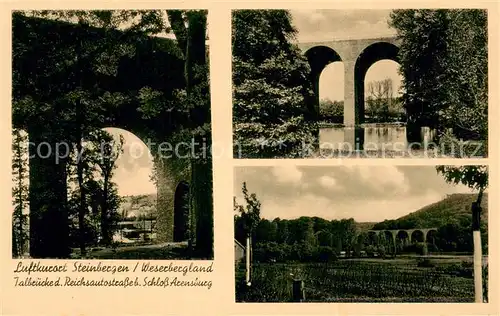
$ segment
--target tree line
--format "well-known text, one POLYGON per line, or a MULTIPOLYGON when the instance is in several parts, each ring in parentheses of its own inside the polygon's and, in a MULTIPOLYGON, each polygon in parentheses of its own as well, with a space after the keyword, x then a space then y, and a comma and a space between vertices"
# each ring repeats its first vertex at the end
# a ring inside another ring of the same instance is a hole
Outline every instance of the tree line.
MULTIPOLYGON (((406 121, 405 112, 400 99, 401 98, 394 95, 392 79, 388 78, 378 81, 372 81, 367 84, 367 89, 368 95, 365 101, 365 112, 364 123, 377 123, 400 122, 406 121)), ((319 119, 324 122, 343 124, 344 101, 333 101, 329 99, 321 99, 319 104, 320 114, 319 119)))
MULTIPOLYGON (((430 252, 464 252, 471 253, 473 249, 471 225, 471 217, 463 217, 459 223, 444 223, 438 227, 436 232, 429 232, 426 244, 422 235, 409 236, 397 236, 395 245, 391 235, 381 232, 378 236, 365 230, 361 230, 357 222, 353 219, 327 220, 322 218, 305 216, 295 219, 284 219, 276 218, 271 220, 260 217, 260 203, 255 194, 249 194, 244 182, 243 187, 244 204, 240 205, 235 201, 235 209, 236 213, 234 217, 235 239, 245 244, 247 236, 251 236, 253 259, 260 262, 277 261, 301 261, 299 262, 334 260, 341 256, 352 257, 375 256, 387 257, 402 253, 409 253, 426 254, 430 252)), ((398 222, 398 220, 388 220, 373 225, 372 230, 385 230, 423 228, 428 227, 418 227, 415 222, 398 222)), ((483 240, 487 240, 487 228, 483 226, 483 240)), ((482 246, 485 252, 488 246, 486 241, 482 246)))
MULTIPOLYGON (((109 246, 112 242, 112 237, 117 228, 116 223, 120 219, 119 208, 122 200, 117 191, 117 184, 112 180, 116 166, 116 160, 123 151, 123 137, 116 139, 110 134, 102 129, 89 134, 82 147, 82 151, 78 153, 74 147, 67 161, 66 168, 68 191, 67 211, 69 230, 69 243, 71 247, 80 249, 98 245, 109 246), (82 190, 85 194, 82 201, 82 190)), ((14 128, 12 147, 13 155, 12 166, 13 184, 12 193, 14 210, 12 220, 13 238, 12 243, 13 253, 15 257, 24 255, 28 251, 29 231, 29 180, 28 169, 29 165, 28 152, 28 134, 24 131, 14 128)))

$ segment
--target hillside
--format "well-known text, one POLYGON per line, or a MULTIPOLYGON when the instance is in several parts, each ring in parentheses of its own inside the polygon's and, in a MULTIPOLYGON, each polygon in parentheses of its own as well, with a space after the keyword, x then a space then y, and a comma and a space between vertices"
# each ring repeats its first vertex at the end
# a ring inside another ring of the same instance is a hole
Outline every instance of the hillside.
POLYGON ((156 217, 156 204, 157 194, 150 194, 148 195, 140 195, 126 196, 122 197, 122 202, 120 206, 120 213, 124 218, 139 217, 144 216, 149 217, 151 216, 156 217))
POLYGON ((373 226, 377 224, 376 222, 357 222, 355 223, 357 230, 361 231, 365 231, 369 230, 373 228, 373 226))
MULTIPOLYGON (((433 227, 439 227, 447 224, 456 223, 471 223, 471 203, 476 200, 478 194, 452 194, 438 202, 428 205, 418 210, 407 215, 394 220, 388 220, 375 224, 372 229, 406 229, 420 227, 420 228, 433 227)), ((488 196, 485 192, 482 202, 482 206, 483 210, 481 220, 484 225, 487 225, 488 217, 488 196)))

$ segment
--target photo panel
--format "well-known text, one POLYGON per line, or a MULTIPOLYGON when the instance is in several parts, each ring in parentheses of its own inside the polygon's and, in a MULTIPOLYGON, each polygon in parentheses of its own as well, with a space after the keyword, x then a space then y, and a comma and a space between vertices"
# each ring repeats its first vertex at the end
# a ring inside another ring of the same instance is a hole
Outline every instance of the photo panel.
POLYGON ((488 302, 488 175, 489 167, 481 165, 451 166, 410 165, 387 165, 287 166, 239 166, 234 168, 234 222, 235 302, 260 302, 283 303, 289 302, 342 303, 352 302, 384 303, 447 303, 488 302))
POLYGON ((390 9, 326 10, 302 9, 280 10, 274 9, 232 10, 233 122, 234 158, 480 158, 488 156, 488 14, 486 9, 390 9))
POLYGON ((212 174, 211 139, 211 119, 209 77, 207 10, 62 10, 42 11, 31 10, 12 12, 12 173, 13 177, 12 258, 32 259, 150 259, 174 260, 213 259, 213 217, 212 174))

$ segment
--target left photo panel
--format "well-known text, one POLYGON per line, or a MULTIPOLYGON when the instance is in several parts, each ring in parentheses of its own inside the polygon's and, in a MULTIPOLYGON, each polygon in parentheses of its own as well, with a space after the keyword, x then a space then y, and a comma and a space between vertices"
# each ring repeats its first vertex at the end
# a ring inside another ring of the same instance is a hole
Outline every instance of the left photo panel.
POLYGON ((212 142, 209 77, 207 10, 137 10, 81 11, 12 11, 12 258, 213 260, 213 194, 211 146, 212 142))

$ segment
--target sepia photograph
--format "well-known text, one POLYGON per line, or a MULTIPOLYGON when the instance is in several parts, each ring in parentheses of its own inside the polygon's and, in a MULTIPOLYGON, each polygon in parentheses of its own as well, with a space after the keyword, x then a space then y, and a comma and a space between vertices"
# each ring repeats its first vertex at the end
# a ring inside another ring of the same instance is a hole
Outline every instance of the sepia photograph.
POLYGON ((488 302, 488 167, 472 165, 466 166, 296 166, 240 166, 234 168, 234 233, 236 302, 434 302, 438 303, 461 302, 488 302))
POLYGON ((213 207, 211 142, 211 119, 208 56, 207 10, 31 10, 12 11, 12 257, 34 259, 213 259, 213 207))
POLYGON ((232 10, 233 158, 449 158, 488 157, 488 53, 487 10, 480 9, 316 10, 232 10))

